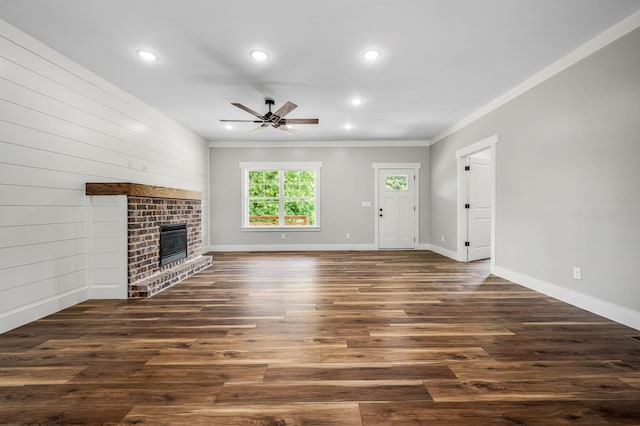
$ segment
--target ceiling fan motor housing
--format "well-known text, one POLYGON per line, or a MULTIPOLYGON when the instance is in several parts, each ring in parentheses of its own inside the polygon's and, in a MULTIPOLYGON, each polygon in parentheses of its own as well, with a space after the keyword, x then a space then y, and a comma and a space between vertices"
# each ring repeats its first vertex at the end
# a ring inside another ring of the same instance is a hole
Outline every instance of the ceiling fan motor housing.
POLYGON ((264 116, 267 120, 271 120, 273 114, 272 114, 271 110, 271 106, 275 104, 275 101, 271 98, 265 98, 265 104, 268 105, 269 110, 264 116))

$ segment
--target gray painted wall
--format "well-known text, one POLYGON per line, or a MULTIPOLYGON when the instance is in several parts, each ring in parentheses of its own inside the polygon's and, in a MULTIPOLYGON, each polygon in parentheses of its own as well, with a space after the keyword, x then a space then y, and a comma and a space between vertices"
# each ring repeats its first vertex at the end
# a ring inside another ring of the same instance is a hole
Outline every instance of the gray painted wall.
POLYGON ((640 93, 640 29, 623 37, 431 147, 431 234, 434 239, 446 235, 445 243, 436 242, 447 250, 456 251, 456 186, 455 151, 494 134, 498 135, 496 167, 497 185, 496 266, 610 303, 640 312, 640 279, 634 267, 640 258, 640 93), (572 266, 582 267, 583 281, 572 280, 572 266))
POLYGON ((240 248, 252 245, 257 249, 282 246, 305 246, 318 245, 318 249, 336 245, 340 245, 365 248, 375 243, 374 178, 373 163, 421 163, 420 177, 419 238, 417 243, 428 244, 429 220, 429 170, 429 147, 370 147, 310 148, 302 147, 280 148, 210 148, 210 194, 211 198, 210 223, 210 243, 213 248, 240 248), (241 175, 240 162, 255 162, 260 161, 286 162, 301 161, 322 161, 321 178, 321 230, 317 232, 286 231, 286 240, 281 240, 281 231, 241 231, 241 175), (372 207, 366 208, 361 206, 361 201, 372 201, 372 207), (344 237, 347 232, 351 235, 349 241, 344 237))

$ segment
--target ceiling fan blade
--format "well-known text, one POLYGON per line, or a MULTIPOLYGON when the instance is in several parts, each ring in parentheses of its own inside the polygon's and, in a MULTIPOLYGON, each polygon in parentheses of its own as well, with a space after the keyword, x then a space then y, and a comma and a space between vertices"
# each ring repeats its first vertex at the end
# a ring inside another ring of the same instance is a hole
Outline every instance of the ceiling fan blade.
POLYGON ((264 117, 255 111, 239 103, 230 103, 233 105, 255 116, 263 120, 265 119, 264 117))
POLYGON ((319 123, 319 119, 315 118, 311 118, 307 119, 290 119, 282 120, 283 124, 317 124, 319 123))
POLYGON ((289 125, 283 125, 279 126, 279 129, 292 135, 297 133, 297 130, 288 126, 289 125))
POLYGON ((264 129, 269 126, 266 124, 261 124, 261 125, 252 130, 250 133, 258 133, 264 130, 264 129))
POLYGON ((297 105, 292 103, 288 101, 281 107, 276 111, 272 114, 274 115, 280 118, 286 117, 285 116, 296 108, 297 108, 297 105))
POLYGON ((221 119, 218 121, 225 122, 235 122, 239 123, 243 122, 256 123, 261 123, 264 121, 260 120, 233 120, 225 119, 221 119))

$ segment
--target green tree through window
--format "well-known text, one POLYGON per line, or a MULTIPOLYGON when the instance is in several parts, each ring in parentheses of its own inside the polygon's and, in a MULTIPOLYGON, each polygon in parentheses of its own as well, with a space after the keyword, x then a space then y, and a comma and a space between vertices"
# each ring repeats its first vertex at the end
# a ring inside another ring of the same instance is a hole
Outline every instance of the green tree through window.
POLYGON ((291 170, 285 172, 284 191, 285 225, 293 225, 301 222, 313 226, 315 222, 315 173, 311 171, 299 170, 291 170), (293 217, 288 220, 287 217, 293 217))
POLYGON ((248 187, 249 197, 249 221, 250 225, 271 225, 273 222, 278 223, 279 215, 279 198, 280 188, 278 171, 249 171, 249 183, 248 187))
POLYGON ((285 226, 312 227, 317 226, 316 212, 317 208, 317 169, 252 170, 247 167, 245 177, 246 215, 245 222, 251 227, 285 226))
POLYGON ((408 191, 407 183, 408 175, 390 175, 385 177, 385 190, 390 191, 408 191))

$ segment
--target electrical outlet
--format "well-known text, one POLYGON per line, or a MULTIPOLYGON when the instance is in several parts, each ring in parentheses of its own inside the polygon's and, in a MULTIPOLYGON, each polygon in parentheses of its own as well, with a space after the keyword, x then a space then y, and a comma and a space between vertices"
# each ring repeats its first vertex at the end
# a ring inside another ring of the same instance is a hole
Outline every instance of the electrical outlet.
POLYGON ((348 241, 350 238, 350 234, 348 233, 346 233, 345 237, 348 241))
POLYGON ((281 239, 284 240, 286 239, 286 234, 284 233, 281 234, 281 239))
POLYGON ((441 237, 441 242, 445 242, 445 238, 443 234, 441 237))
POLYGON ((576 280, 580 280, 582 279, 582 275, 581 268, 579 267, 573 267, 573 278, 576 280))

